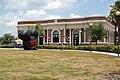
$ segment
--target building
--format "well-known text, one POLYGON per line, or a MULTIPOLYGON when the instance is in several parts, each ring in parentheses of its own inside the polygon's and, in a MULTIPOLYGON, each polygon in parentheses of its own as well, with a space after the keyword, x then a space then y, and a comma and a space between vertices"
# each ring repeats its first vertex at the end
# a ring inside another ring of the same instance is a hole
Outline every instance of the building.
MULTIPOLYGON (((104 38, 104 39, 98 41, 98 44, 114 44, 114 25, 108 21, 108 19, 104 16, 97 16, 93 17, 88 17, 80 18, 64 19, 56 19, 50 20, 34 21, 19 21, 17 27, 18 32, 20 30, 25 30, 32 29, 36 28, 29 25, 33 25, 40 24, 42 25, 44 29, 44 33, 45 33, 44 35, 39 37, 39 43, 42 44, 48 45, 51 44, 60 44, 62 43, 70 45, 78 45, 89 44, 90 42, 90 38, 86 33, 86 28, 91 26, 88 24, 92 23, 95 24, 102 23, 104 26, 105 31, 109 32, 108 33, 108 38, 104 38)), ((94 42, 91 43, 94 44, 94 42)))

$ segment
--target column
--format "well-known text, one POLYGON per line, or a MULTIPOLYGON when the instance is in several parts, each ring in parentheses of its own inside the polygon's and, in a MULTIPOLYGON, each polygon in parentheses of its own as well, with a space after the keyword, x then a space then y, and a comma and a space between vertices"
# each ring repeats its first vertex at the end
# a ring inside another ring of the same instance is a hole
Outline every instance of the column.
POLYGON ((48 28, 47 30, 47 45, 48 43, 48 28))
POLYGON ((84 43, 86 43, 86 36, 85 27, 84 30, 84 43))
POLYGON ((60 33, 60 37, 59 40, 60 38, 59 43, 63 43, 63 33, 62 35, 63 31, 62 33, 63 29, 61 27, 60 33))
MULTIPOLYGON (((43 45, 45 42, 45 34, 43 36, 43 45)), ((45 29, 44 32, 45 33, 45 29)))
POLYGON ((107 35, 108 39, 108 43, 110 43, 109 40, 110 40, 109 35, 110 37, 109 30, 108 28, 108 37, 107 35))
POLYGON ((81 43, 81 29, 80 27, 79 34, 79 46, 81 43))
POLYGON ((109 29, 107 29, 107 43, 109 43, 109 29))
POLYGON ((71 40, 71 29, 69 29, 69 44, 70 46, 72 41, 71 40))
POLYGON ((53 36, 50 36, 50 43, 53 43, 53 36))
POLYGON ((109 44, 111 44, 111 31, 109 29, 109 36, 110 34, 109 39, 109 44))
POLYGON ((64 42, 62 43, 66 43, 66 29, 64 27, 64 42))
POLYGON ((104 37, 104 44, 106 40, 104 37))

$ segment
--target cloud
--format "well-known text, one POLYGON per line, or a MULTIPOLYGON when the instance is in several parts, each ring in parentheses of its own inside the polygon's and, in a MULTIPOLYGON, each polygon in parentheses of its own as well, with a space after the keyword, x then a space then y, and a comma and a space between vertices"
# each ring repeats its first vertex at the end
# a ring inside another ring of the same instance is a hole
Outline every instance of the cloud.
POLYGON ((28 5, 26 1, 22 0, 4 0, 4 4, 5 2, 4 7, 6 9, 22 9, 27 8, 28 5))
POLYGON ((62 16, 58 15, 49 15, 44 19, 59 19, 64 18, 62 16))
POLYGON ((2 4, 0 4, 0 10, 2 8, 2 4))
POLYGON ((82 16, 72 13, 70 15, 71 18, 80 18, 82 16))
POLYGON ((19 18, 21 18, 21 20, 37 20, 41 19, 47 15, 46 11, 44 10, 29 10, 27 11, 18 13, 19 18))
MULTIPOLYGON (((17 14, 15 13, 11 13, 9 12, 5 14, 0 17, 1 24, 5 24, 3 25, 8 26, 10 25, 7 25, 15 20, 17 20, 17 14)), ((14 26, 13 24, 12 26, 14 26)))
POLYGON ((5 0, 4 8, 6 9, 21 10, 26 10, 30 9, 28 10, 33 9, 58 9, 67 7, 72 5, 76 2, 78 1, 76 0, 5 0))
POLYGON ((7 30, 8 26, 10 28, 12 28, 16 29, 17 23, 18 21, 27 20, 38 20, 45 19, 45 18, 47 14, 44 10, 29 10, 27 11, 23 12, 25 11, 16 12, 18 13, 13 12, 9 12, 5 14, 0 16, 0 27, 4 26, 4 30, 5 28, 7 30))
POLYGON ((9 33, 11 30, 12 35, 13 33, 14 32, 15 37, 16 35, 16 27, 17 23, 16 25, 17 21, 16 22, 17 18, 16 14, 12 13, 8 13, 6 14, 5 14, 1 16, 0 17, 0 36, 1 36, 6 33, 9 33))
POLYGON ((56 1, 48 3, 46 7, 43 8, 46 9, 55 9, 66 8, 72 5, 76 2, 78 1, 76 0, 56 0, 56 1))
POLYGON ((102 2, 107 1, 105 0, 98 0, 102 2))
POLYGON ((14 27, 17 26, 17 20, 13 20, 11 21, 6 23, 6 26, 10 27, 14 27))
MULTIPOLYGON (((2 6, 4 11, 8 10, 10 12, 5 12, 4 14, 0 16, 0 29, 2 25, 3 27, 4 25, 4 30, 8 32, 9 31, 13 32, 14 30, 16 33, 15 29, 16 31, 16 26, 18 21, 29 20, 43 20, 47 19, 45 20, 50 19, 59 19, 64 18, 61 15, 54 13, 54 10, 62 10, 63 12, 63 9, 66 9, 72 6, 76 3, 77 3, 78 0, 4 0, 4 4, 0 5, 1 8, 2 6)), ((69 17, 74 18, 80 17, 82 16, 73 13, 69 15, 71 16, 69 17)), ((83 3, 85 3, 90 0, 80 0, 82 4, 83 3)), ((2 31, 0 30, 0 32, 4 32, 2 31)))
POLYGON ((99 14, 100 15, 96 14, 93 14, 95 15, 89 15, 92 16, 104 16, 99 14))
POLYGON ((41 15, 39 16, 43 15, 47 15, 47 13, 43 10, 30 10, 26 12, 26 14, 31 16, 34 15, 41 15))
POLYGON ((57 9, 62 7, 62 3, 58 0, 53 2, 48 3, 46 7, 43 8, 45 9, 57 9))

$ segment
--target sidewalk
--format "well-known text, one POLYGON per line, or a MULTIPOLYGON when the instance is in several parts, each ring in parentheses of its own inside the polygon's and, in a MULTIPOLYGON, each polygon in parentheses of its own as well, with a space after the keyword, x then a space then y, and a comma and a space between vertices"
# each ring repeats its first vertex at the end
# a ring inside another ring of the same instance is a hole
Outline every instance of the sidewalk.
MULTIPOLYGON (((118 55, 117 53, 105 52, 93 51, 92 52, 92 53, 103 54, 115 56, 119 56, 118 55)), ((87 51, 79 50, 85 52, 89 52, 91 51, 87 51)))

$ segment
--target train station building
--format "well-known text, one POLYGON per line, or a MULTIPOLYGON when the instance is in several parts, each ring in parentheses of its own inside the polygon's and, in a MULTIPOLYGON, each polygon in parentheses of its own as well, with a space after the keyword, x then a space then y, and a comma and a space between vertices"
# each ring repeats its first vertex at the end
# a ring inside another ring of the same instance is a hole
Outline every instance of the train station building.
MULTIPOLYGON (((39 36, 39 44, 48 45, 54 45, 63 43, 69 45, 85 45, 90 43, 90 37, 86 32, 86 28, 90 27, 89 23, 96 24, 102 23, 104 25, 104 29, 107 33, 108 38, 104 38, 98 41, 98 44, 114 44, 114 25, 108 21, 108 19, 104 16, 96 16, 94 17, 89 17, 79 18, 63 19, 56 19, 48 20, 32 21, 19 21, 17 27, 18 33, 20 29, 21 30, 25 30, 34 29, 36 28, 31 26, 32 25, 41 24, 43 26, 44 30, 44 34, 43 36, 39 36)), ((93 44, 95 43, 93 42, 92 42, 93 44)))

